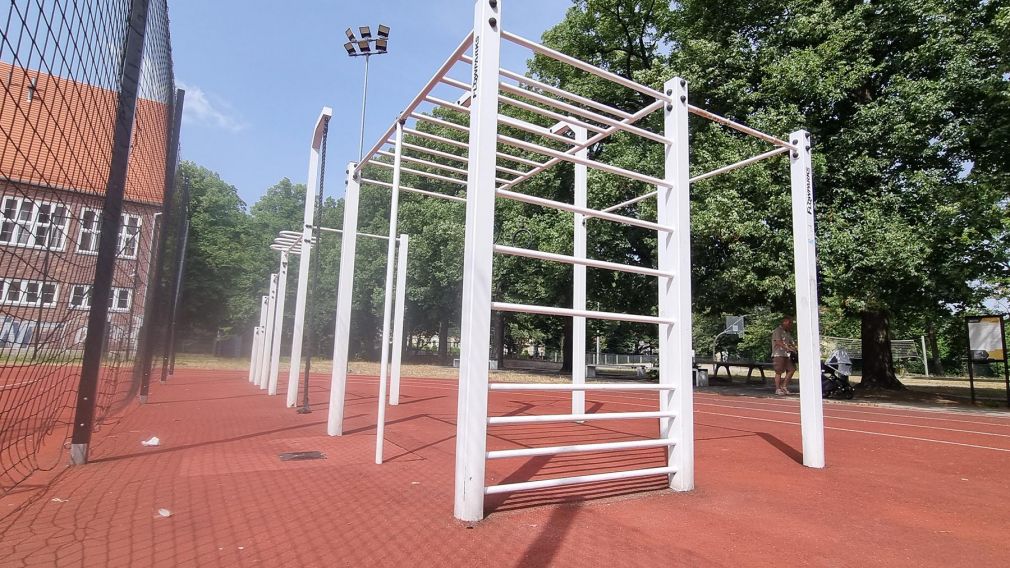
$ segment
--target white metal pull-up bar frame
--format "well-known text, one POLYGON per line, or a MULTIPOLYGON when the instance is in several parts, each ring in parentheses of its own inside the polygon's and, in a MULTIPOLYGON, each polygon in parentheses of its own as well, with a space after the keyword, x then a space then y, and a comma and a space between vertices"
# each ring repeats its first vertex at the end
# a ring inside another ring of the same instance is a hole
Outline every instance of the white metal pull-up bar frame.
MULTIPOLYGON (((474 31, 464 39, 359 164, 349 163, 344 225, 356 226, 358 188, 365 183, 456 201, 464 198, 426 190, 408 190, 401 185, 401 173, 438 184, 467 185, 456 466, 455 516, 468 522, 482 518, 484 495, 665 473, 672 489, 693 489, 693 440, 689 184, 789 151, 791 161, 798 330, 801 368, 816 370, 800 378, 805 465, 823 467, 823 438, 820 400, 817 304, 809 135, 794 131, 788 142, 688 104, 687 82, 673 77, 660 91, 596 67, 501 29, 501 0, 475 0, 474 31), (651 323, 659 326, 660 378, 658 385, 584 384, 584 363, 568 385, 487 384, 491 310, 517 311, 575 318, 576 339, 584 342, 585 317, 651 323), (597 390, 656 390, 660 409, 656 412, 595 414, 590 418, 578 410, 585 400, 573 396, 573 414, 536 417, 537 422, 644 418, 659 419, 659 439, 538 448, 516 452, 486 451, 486 427, 513 424, 487 415, 489 390, 562 390, 577 394, 597 390), (485 460, 526 455, 626 449, 644 444, 668 448, 666 466, 485 487, 485 460), (572 308, 496 302, 491 297, 492 257, 497 252, 575 265, 575 294, 572 308), (499 67, 499 52, 502 39, 654 99, 636 112, 616 109, 499 67), (570 256, 493 244, 494 210, 497 197, 574 213, 574 254, 570 256), (698 115, 779 147, 771 151, 690 179, 688 167, 688 114, 698 115), (657 276, 659 314, 622 314, 585 310, 585 273, 586 266, 657 276), (657 231, 659 267, 633 267, 585 258, 585 219, 594 218, 657 231), (633 202, 656 197, 658 216, 654 222, 612 212, 628 203, 597 211, 586 206, 586 173, 590 168, 658 188, 633 202), (662 177, 589 159, 586 149, 619 131, 665 145, 662 177), (517 185, 562 161, 574 164, 577 182, 575 204, 562 203, 513 191, 517 185), (502 113, 503 105, 558 122, 552 127, 531 123, 502 113), (642 119, 661 109, 664 114, 662 134, 635 125, 642 119), (421 103, 451 111, 469 121, 464 124, 422 112, 421 103), (393 183, 363 177, 362 171, 369 165, 393 170, 393 183), (421 122, 468 135, 467 143, 417 128, 421 122), (466 91, 455 104, 431 93, 438 84, 466 91), (471 63, 470 84, 450 78, 448 73, 459 62, 471 63), (456 166, 437 162, 441 159, 468 163, 465 180, 456 166), (465 149, 467 154, 450 157, 445 147, 465 149), (404 160, 441 173, 402 166, 404 160), (522 137, 500 132, 499 127, 522 133, 522 137), (503 81, 500 77, 527 86, 524 90, 503 81), (381 150, 387 144, 394 144, 393 152, 381 150), (432 149, 430 141, 444 146, 432 149)), ((346 344, 342 361, 335 355, 329 426, 330 434, 340 434, 346 373, 346 344)), ((347 315, 342 268, 337 320, 339 332, 347 315)), ((354 233, 344 233, 344 248, 353 247, 354 233)), ((395 226, 395 209, 391 208, 391 227, 395 226)))

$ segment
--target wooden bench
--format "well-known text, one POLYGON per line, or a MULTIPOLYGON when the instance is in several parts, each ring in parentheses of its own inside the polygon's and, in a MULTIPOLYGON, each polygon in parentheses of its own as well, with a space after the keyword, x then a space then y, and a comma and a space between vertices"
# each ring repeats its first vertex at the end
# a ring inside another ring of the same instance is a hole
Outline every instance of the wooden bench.
POLYGON ((761 378, 761 384, 765 384, 768 378, 765 374, 765 370, 773 371, 773 363, 747 360, 725 361, 717 361, 709 359, 696 359, 694 364, 703 365, 711 365, 713 368, 709 378, 719 378, 718 371, 720 367, 725 368, 727 378, 731 380, 732 376, 730 372, 730 367, 740 367, 747 368, 746 382, 750 383, 755 370, 759 371, 761 378))

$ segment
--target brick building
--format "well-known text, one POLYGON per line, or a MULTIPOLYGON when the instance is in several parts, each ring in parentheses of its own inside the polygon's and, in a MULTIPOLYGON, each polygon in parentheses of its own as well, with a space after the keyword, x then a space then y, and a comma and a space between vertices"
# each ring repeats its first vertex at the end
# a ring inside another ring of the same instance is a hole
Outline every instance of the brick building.
MULTIPOLYGON (((6 139, 0 161, 0 346, 4 351, 30 349, 62 352, 79 350, 86 332, 91 284, 94 278, 103 202, 111 158, 117 98, 116 92, 0 62, 0 80, 7 82, 0 101, 0 131, 6 139)), ((140 98, 137 103, 110 308, 107 340, 112 351, 132 353, 144 314, 144 304, 153 270, 152 258, 165 187, 167 139, 170 131, 167 104, 140 98)))

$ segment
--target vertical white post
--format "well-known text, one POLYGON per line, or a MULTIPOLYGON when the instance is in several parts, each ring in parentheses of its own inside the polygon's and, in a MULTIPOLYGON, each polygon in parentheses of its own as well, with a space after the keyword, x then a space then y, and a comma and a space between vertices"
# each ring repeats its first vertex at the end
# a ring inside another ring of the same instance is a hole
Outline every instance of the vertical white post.
MULTIPOLYGON (((586 317, 576 315, 573 319, 572 348, 572 382, 577 385, 585 384, 586 375, 585 347, 586 339, 586 317)), ((573 267, 573 310, 587 310, 586 285, 586 265, 576 264, 573 267)), ((574 204, 578 207, 587 207, 588 167, 577 163, 574 167, 574 204)), ((576 258, 585 259, 587 234, 585 218, 582 214, 574 213, 574 235, 573 254, 576 258)), ((585 414, 585 390, 574 390, 572 394, 572 414, 585 414)), ((571 125, 575 140, 579 144, 586 142, 588 134, 586 128, 581 126, 571 125)), ((588 148, 584 148, 575 155, 579 158, 588 160, 588 148)))
POLYGON ((268 395, 272 396, 277 394, 279 373, 279 365, 282 339, 287 278, 288 256, 288 251, 281 251, 281 257, 278 275, 277 291, 274 310, 272 350, 270 356, 270 366, 268 384, 268 395))
POLYGON ((398 202, 401 166, 403 127, 402 122, 398 120, 396 124, 396 132, 388 232, 384 299, 383 306, 383 316, 381 334, 381 355, 379 377, 379 389, 377 419, 376 464, 382 464, 382 445, 384 430, 385 409, 387 392, 386 381, 388 367, 390 340, 390 323, 393 300, 394 270, 396 243, 396 232, 398 212, 398 202))
POLYGON ((332 115, 332 109, 324 106, 317 120, 310 147, 302 232, 303 232, 300 255, 290 363, 286 401, 287 407, 296 407, 297 401, 299 372, 307 299, 313 231, 312 227, 314 220, 320 156, 323 134, 332 115))
POLYGON ((821 468, 825 466, 824 447, 822 391, 820 377, 820 356, 818 294, 816 275, 816 256, 810 134, 805 131, 797 131, 790 134, 790 142, 797 148, 790 153, 791 190, 796 300, 796 315, 799 358, 803 462, 807 467, 821 468))
POLYGON ((260 338, 259 346, 256 357, 256 371, 254 379, 254 384, 262 389, 263 359, 263 354, 265 338, 266 323, 268 315, 268 306, 269 298, 265 295, 261 297, 261 308, 259 324, 260 332, 260 338))
POLYGON ((924 366, 925 377, 929 377, 929 374, 927 358, 926 345, 924 336, 920 336, 922 351, 922 359, 924 366))
POLYGON ((483 518, 489 358, 496 164, 499 54, 501 35, 501 0, 476 0, 474 11, 473 52, 466 216, 461 317, 460 362, 456 447, 454 517, 464 521, 476 521, 483 518))
POLYGON ((343 219, 336 315, 330 397, 328 413, 327 432, 332 436, 342 435, 348 356, 354 269, 356 248, 358 206, 360 187, 359 181, 353 174, 356 164, 352 162, 347 165, 347 175, 343 219))
POLYGON ((250 362, 249 373, 248 379, 250 384, 254 384, 257 376, 256 372, 257 368, 258 354, 258 349, 260 338, 260 330, 259 326, 254 326, 254 333, 252 342, 250 362))
POLYGON ((260 375, 260 389, 267 389, 269 380, 270 362, 270 358, 273 350, 275 313, 278 281, 278 274, 272 273, 270 277, 270 283, 264 332, 264 346, 261 356, 262 365, 260 375))
POLYGON ((408 252, 408 242, 409 238, 407 234, 401 234, 399 238, 396 279, 395 300, 393 319, 392 357, 390 372, 391 376, 389 398, 390 405, 398 405, 399 400, 401 361, 404 329, 405 298, 408 252))
POLYGON ((664 90, 673 100, 664 107, 664 135, 670 142, 665 151, 665 179, 673 187, 659 187, 657 195, 657 222, 674 230, 657 233, 658 270, 673 272, 673 278, 658 278, 659 317, 672 318, 675 323, 659 325, 660 384, 675 384, 675 390, 660 392, 661 409, 675 411, 677 417, 660 419, 660 434, 676 443, 668 451, 668 465, 677 469, 669 478, 670 488, 680 492, 694 489, 694 462, 692 352, 692 295, 691 291, 689 145, 688 118, 688 89, 686 80, 676 77, 665 83, 664 90))

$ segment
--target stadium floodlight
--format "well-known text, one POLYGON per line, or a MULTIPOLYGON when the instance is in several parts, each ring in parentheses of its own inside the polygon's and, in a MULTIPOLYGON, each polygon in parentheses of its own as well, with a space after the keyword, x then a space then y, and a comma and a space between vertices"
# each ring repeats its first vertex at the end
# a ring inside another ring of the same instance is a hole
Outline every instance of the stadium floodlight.
POLYGON ((380 23, 377 33, 378 37, 373 37, 370 26, 359 26, 360 40, 355 35, 352 28, 347 28, 344 32, 350 41, 344 45, 348 55, 352 57, 365 56, 365 61, 362 103, 359 142, 359 153, 358 162, 362 158, 367 94, 368 70, 368 62, 371 55, 379 55, 388 53, 388 40, 390 32, 390 27, 380 23), (357 43, 357 52, 353 47, 357 43), (371 47, 374 42, 374 51, 371 47))

